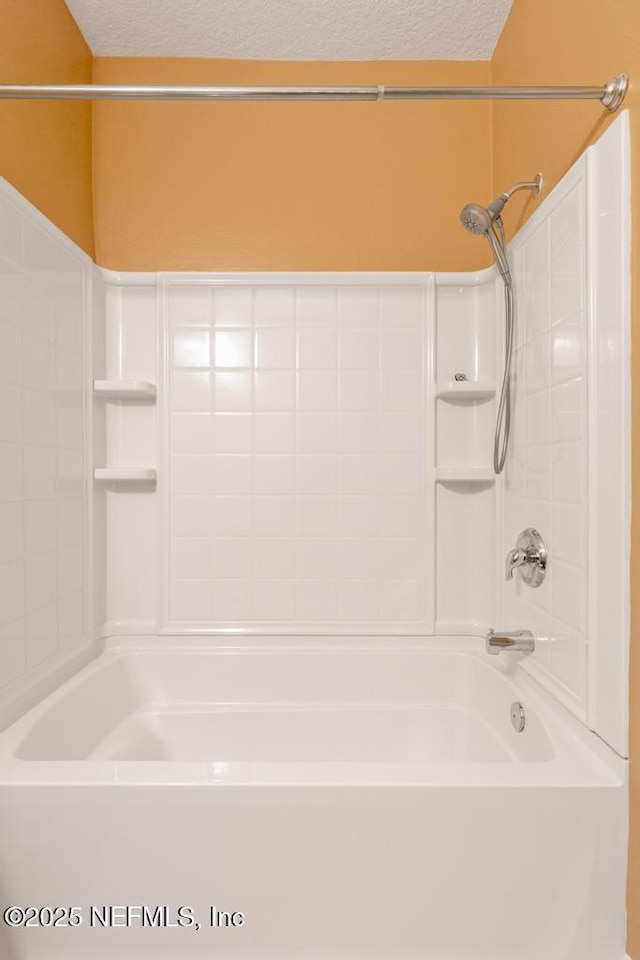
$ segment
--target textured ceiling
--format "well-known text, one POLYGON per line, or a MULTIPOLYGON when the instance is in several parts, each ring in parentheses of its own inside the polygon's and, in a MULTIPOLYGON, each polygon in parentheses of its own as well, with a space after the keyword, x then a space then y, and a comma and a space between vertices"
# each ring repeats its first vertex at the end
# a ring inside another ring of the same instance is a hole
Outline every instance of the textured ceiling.
POLYGON ((309 60, 426 59, 490 59, 513 0, 65 0, 95 56, 153 56, 309 60))

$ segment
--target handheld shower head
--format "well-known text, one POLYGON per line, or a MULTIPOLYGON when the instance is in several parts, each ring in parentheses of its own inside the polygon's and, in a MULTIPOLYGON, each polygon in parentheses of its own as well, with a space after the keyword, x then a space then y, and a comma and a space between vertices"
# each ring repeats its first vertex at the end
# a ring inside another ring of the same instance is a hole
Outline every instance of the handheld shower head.
POLYGON ((462 210, 460 216, 460 220, 464 227, 470 232, 475 235, 482 235, 487 234, 491 227, 493 221, 489 210, 476 203, 469 203, 462 210))
POLYGON ((465 229, 475 235, 485 235, 491 247, 497 267, 505 283, 511 284, 511 277, 508 264, 503 246, 496 234, 494 228, 495 222, 501 227, 500 215, 490 208, 485 208, 478 204, 472 203, 465 206, 460 215, 460 219, 465 229))
POLYGON ((543 181, 542 174, 538 173, 532 182, 521 182, 514 185, 489 204, 486 208, 476 203, 467 204, 463 209, 460 215, 460 219, 465 229, 476 235, 488 235, 493 225, 500 217, 506 203, 515 192, 524 189, 530 189, 534 198, 539 195, 543 181))
POLYGON ((494 469, 497 475, 501 473, 506 460, 511 422, 511 403, 510 384, 514 331, 514 304, 513 285, 505 250, 505 235, 501 217, 502 210, 513 193, 522 189, 529 189, 534 197, 538 197, 542 184, 542 176, 539 172, 532 182, 517 183, 489 204, 486 208, 476 203, 467 204, 461 212, 460 219, 465 229, 475 235, 485 236, 490 244, 497 268, 504 281, 506 334, 505 338, 505 365, 501 393, 498 408, 494 446, 494 469))
POLYGON ((479 204, 473 203, 467 204, 461 212, 460 219, 464 227, 473 234, 486 236, 490 244, 498 269, 506 284, 511 284, 511 277, 504 248, 504 233, 500 217, 505 205, 514 192, 523 189, 529 189, 535 198, 539 194, 542 184, 542 174, 538 173, 533 181, 517 183, 503 193, 485 208, 479 204), (495 228, 496 224, 500 230, 501 236, 496 235, 495 228))

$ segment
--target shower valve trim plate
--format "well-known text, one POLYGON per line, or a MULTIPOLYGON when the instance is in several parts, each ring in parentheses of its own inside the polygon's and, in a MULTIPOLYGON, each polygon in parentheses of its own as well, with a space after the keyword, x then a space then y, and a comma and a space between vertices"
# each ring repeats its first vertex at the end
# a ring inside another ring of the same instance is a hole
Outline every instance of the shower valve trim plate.
POLYGON ((519 569, 523 581, 529 586, 534 588, 540 586, 546 576, 547 562, 547 550, 544 542, 539 532, 534 528, 530 527, 521 532, 518 538, 515 549, 510 550, 506 557, 505 580, 509 581, 513 579, 514 569, 519 569))

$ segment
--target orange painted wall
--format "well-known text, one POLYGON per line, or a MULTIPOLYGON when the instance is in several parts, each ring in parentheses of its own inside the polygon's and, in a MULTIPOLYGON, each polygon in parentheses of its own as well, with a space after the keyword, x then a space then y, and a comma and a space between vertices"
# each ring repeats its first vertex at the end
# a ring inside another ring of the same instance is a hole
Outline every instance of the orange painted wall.
MULTIPOLYGON (((374 270, 466 269, 489 264, 488 247, 462 231, 457 214, 468 199, 486 200, 490 192, 491 131, 489 103, 108 103, 95 104, 95 208, 98 263, 109 268, 126 270, 374 270)), ((258 85, 487 84, 490 76, 489 62, 396 62, 322 63, 99 58, 95 61, 94 82, 258 85)))
MULTIPOLYGON (((91 105, 86 103, 24 102, 1 101, 0 106, 0 175, 6 179, 87 252, 93 255, 92 164, 91 105)), ((0 0, 0 58, 3 82, 44 83, 91 83, 93 57, 63 0, 0 0)))
MULTIPOLYGON (((633 348, 634 394, 632 576, 631 707, 631 827, 628 900, 628 951, 633 960, 640 960, 640 382, 640 312, 637 303, 640 262, 640 192, 636 189, 640 155, 640 7, 636 0, 618 0, 612 3, 587 3, 581 0, 516 0, 493 58, 493 81, 497 84, 597 84, 620 72, 626 72, 633 82, 625 103, 630 112, 632 136, 633 206, 633 285, 634 289, 633 348)), ((548 186, 554 184, 604 128, 613 116, 590 103, 559 104, 507 103, 494 105, 494 189, 499 189, 538 170, 544 171, 548 186)), ((507 223, 511 231, 523 215, 522 201, 514 197, 507 223)))

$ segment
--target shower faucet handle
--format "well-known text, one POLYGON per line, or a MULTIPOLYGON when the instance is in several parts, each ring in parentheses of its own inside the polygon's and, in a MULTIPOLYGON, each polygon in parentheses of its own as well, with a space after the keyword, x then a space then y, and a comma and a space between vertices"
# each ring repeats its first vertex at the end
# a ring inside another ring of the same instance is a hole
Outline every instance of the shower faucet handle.
POLYGON ((515 548, 508 552, 506 559, 505 580, 509 581, 513 579, 514 569, 519 569, 523 580, 527 585, 534 588, 540 586, 546 576, 547 560, 547 552, 545 544, 539 532, 534 528, 530 527, 525 529, 519 536, 515 548))
POLYGON ((520 567, 528 562, 526 553, 524 550, 515 548, 508 552, 506 559, 505 580, 509 581, 513 579, 513 573, 515 569, 520 567))

